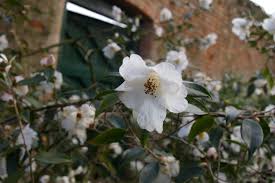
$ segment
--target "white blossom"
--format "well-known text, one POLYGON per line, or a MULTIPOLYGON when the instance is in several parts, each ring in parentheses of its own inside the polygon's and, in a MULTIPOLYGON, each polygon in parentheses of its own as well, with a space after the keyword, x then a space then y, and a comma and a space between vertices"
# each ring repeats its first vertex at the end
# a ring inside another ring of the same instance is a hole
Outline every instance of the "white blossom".
POLYGON ((39 97, 40 101, 47 101, 52 99, 53 98, 54 88, 54 84, 46 81, 42 81, 37 87, 37 91, 39 91, 39 97))
POLYGON ((63 78, 62 73, 56 70, 54 72, 54 86, 56 89, 60 89, 63 83, 63 78))
POLYGON ((109 146, 109 150, 110 148, 113 152, 113 157, 115 157, 119 156, 122 152, 123 150, 119 143, 115 142, 116 143, 111 143, 109 146))
POLYGON ((50 56, 45 57, 40 60, 40 65, 43 66, 55 66, 56 62, 56 60, 54 56, 52 55, 48 55, 50 56))
POLYGON ((173 17, 172 12, 167 8, 163 8, 160 13, 160 21, 163 22, 171 20, 173 17))
POLYGON ((253 82, 256 88, 261 88, 265 86, 267 84, 267 80, 263 79, 257 79, 253 82))
POLYGON ((213 0, 199 0, 199 3, 200 7, 206 10, 209 10, 211 7, 213 0))
POLYGON ((200 40, 200 48, 205 50, 212 46, 213 45, 215 45, 217 41, 218 35, 215 33, 211 33, 207 35, 207 36, 200 40))
POLYGON ((217 159, 218 155, 217 151, 215 147, 210 147, 207 151, 207 157, 215 159, 217 159))
POLYGON ((30 128, 30 124, 28 124, 22 129, 22 133, 20 133, 17 139, 16 144, 17 145, 24 145, 21 148, 21 156, 20 154, 21 160, 25 154, 25 150, 30 151, 34 143, 36 143, 38 140, 37 132, 30 128), (26 148, 25 146, 26 144, 26 148))
POLYGON ((63 128, 67 131, 68 131, 70 136, 76 136, 82 145, 85 142, 87 137, 86 132, 86 128, 87 128, 95 122, 94 117, 95 119, 95 110, 94 106, 86 104, 83 104, 82 106, 78 108, 74 106, 70 106, 64 107, 62 112, 59 113, 59 117, 61 118, 61 124, 63 128))
POLYGON ((144 166, 144 163, 138 160, 136 161, 131 161, 130 163, 130 167, 131 169, 139 172, 140 171, 141 171, 144 166))
POLYGON ((8 102, 13 100, 13 96, 10 94, 6 92, 5 92, 1 94, 0 99, 5 102, 8 102))
MULTIPOLYGON (((238 143, 243 143, 243 141, 241 135, 241 128, 240 126, 236 126, 233 128, 233 132, 230 136, 230 139, 233 141, 240 142, 238 143)), ((231 143, 230 146, 232 150, 236 153, 239 153, 241 149, 240 145, 235 143, 231 143)))
POLYGON ((34 172, 35 172, 37 168, 37 164, 34 159, 33 157, 31 161, 31 165, 30 167, 30 162, 29 158, 26 158, 23 163, 23 164, 25 167, 25 169, 24 169, 26 173, 30 173, 31 171, 34 172))
POLYGON ((275 86, 273 86, 270 91, 270 95, 275 96, 275 86))
POLYGON ((119 7, 115 6, 113 6, 112 9, 112 14, 114 19, 120 22, 122 19, 123 12, 119 7))
POLYGON ((109 59, 112 59, 115 55, 115 54, 121 50, 121 46, 120 48, 118 44, 114 42, 111 42, 101 50, 103 51, 105 57, 109 59))
POLYGON ((194 118, 193 116, 189 116, 187 117, 183 117, 182 120, 182 125, 185 125, 178 131, 177 135, 181 138, 184 138, 188 136, 190 132, 192 126, 194 122, 194 118), (190 122, 191 121, 193 122, 190 122))
POLYGON ((177 160, 174 156, 170 155, 166 156, 162 156, 161 159, 162 164, 161 169, 162 172, 170 176, 171 177, 175 177, 179 174, 180 170, 180 167, 179 160, 177 160))
MULTIPOLYGON (((27 85, 20 85, 16 84, 16 85, 13 89, 14 91, 17 95, 22 97, 23 96, 27 95, 27 94, 29 91, 29 89, 27 85)), ((15 76, 15 82, 17 83, 25 79, 24 78, 24 77, 19 75, 17 76, 15 76)))
POLYGON ((275 156, 273 154, 271 162, 272 168, 272 172, 275 172, 275 156))
POLYGON ((275 16, 272 16, 272 17, 264 19, 264 20, 262 24, 263 29, 270 33, 272 36, 273 34, 273 39, 275 42, 275 16))
POLYGON ((174 113, 178 113, 182 112, 187 108, 188 104, 186 99, 187 93, 186 87, 182 83, 181 74, 175 70, 175 68, 171 63, 164 62, 152 67, 148 67, 140 56, 133 54, 129 57, 124 58, 123 63, 119 70, 120 74, 125 81, 115 90, 119 92, 119 97, 122 102, 136 114, 138 123, 141 128, 150 131, 156 130, 160 134, 163 130, 163 122, 166 116, 166 109, 174 113))
POLYGON ((181 72, 187 68, 189 62, 185 52, 185 50, 178 51, 172 50, 168 52, 166 58, 166 62, 170 63, 174 65, 177 71, 181 72))
POLYGON ((154 27, 156 36, 158 37, 162 37, 164 33, 164 29, 160 26, 156 25, 154 27))
POLYGON ((9 43, 6 37, 6 35, 1 35, 0 38, 0 52, 4 51, 5 49, 9 47, 9 43))
POLYGON ((209 136, 207 132, 203 132, 199 134, 196 136, 196 138, 198 141, 198 142, 202 144, 208 142, 209 140, 209 136))
POLYGON ((245 18, 235 18, 232 20, 233 28, 232 26, 232 31, 235 35, 239 37, 240 40, 246 40, 246 38, 248 38, 250 34, 250 28, 253 24, 253 23, 245 18))
POLYGON ((49 183, 50 181, 50 176, 48 175, 44 175, 40 177, 39 182, 42 183, 49 183))
POLYGON ((61 176, 57 177, 55 183, 73 183, 69 180, 71 179, 67 176, 65 176, 59 177, 61 176))
POLYGON ((0 157, 0 178, 2 179, 6 179, 4 178, 8 177, 7 166, 7 162, 6 157, 0 157))
POLYGON ((3 63, 7 64, 8 63, 8 59, 7 59, 6 55, 5 55, 1 53, 0 54, 0 64, 3 63))

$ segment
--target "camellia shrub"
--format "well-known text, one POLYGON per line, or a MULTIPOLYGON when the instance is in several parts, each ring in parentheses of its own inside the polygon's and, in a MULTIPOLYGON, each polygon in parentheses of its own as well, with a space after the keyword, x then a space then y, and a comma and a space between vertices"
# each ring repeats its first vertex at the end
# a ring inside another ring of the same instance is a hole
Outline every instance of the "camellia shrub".
MULTIPOLYGON (((176 18, 167 7, 160 11, 160 24, 154 26, 157 40, 163 41, 163 46, 167 53, 165 58, 156 61, 146 60, 132 51, 129 45, 130 41, 138 41, 143 34, 140 28, 140 18, 129 19, 119 7, 113 6, 113 18, 128 24, 125 36, 118 33, 108 39, 105 46, 95 51, 102 55, 113 68, 101 79, 96 78, 95 72, 99 68, 88 60, 94 52, 82 53, 91 69, 92 84, 87 88, 76 89, 71 87, 70 83, 56 68, 56 61, 53 55, 49 55, 39 61, 42 69, 24 76, 20 56, 9 47, 9 43, 5 35, 0 36, 0 111, 0 182, 37 182, 44 183, 107 182, 138 182, 142 183, 199 182, 275 182, 275 89, 274 76, 268 67, 257 73, 249 81, 244 81, 240 77, 228 74, 221 80, 214 80, 203 73, 198 71, 191 75, 186 74, 185 69, 194 69, 188 59, 186 46, 197 46, 199 51, 207 49, 219 41, 217 34, 213 32, 203 37, 191 39, 176 34, 193 26, 186 18, 182 24, 176 23, 176 18)), ((244 18, 236 17, 232 22, 232 32, 242 40, 272 58, 274 50, 275 22, 273 16, 260 22, 244 18)), ((199 11, 211 11, 211 0, 199 0, 199 11)))

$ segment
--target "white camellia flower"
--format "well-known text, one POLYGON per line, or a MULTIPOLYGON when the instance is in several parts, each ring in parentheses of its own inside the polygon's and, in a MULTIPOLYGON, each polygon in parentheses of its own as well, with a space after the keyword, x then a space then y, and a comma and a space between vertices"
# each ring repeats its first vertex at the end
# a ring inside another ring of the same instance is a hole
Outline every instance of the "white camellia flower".
POLYGON ((115 55, 115 54, 121 50, 121 46, 120 48, 117 43, 113 42, 111 42, 101 50, 103 51, 105 57, 109 59, 112 59, 115 55))
POLYGON ((213 0, 199 0, 199 3, 200 7, 206 10, 209 10, 211 7, 213 0))
POLYGON ((160 13, 160 21, 163 22, 171 20, 173 17, 172 12, 167 8, 163 8, 160 13))
MULTIPOLYGON (((29 91, 29 89, 27 85, 19 85, 15 84, 17 85, 13 88, 14 91, 17 95, 22 97, 23 96, 27 95, 27 94, 29 91)), ((14 78, 16 83, 20 82, 20 81, 24 80, 24 77, 19 75, 18 76, 14 76, 16 77, 14 78)))
POLYGON ((205 50, 209 48, 211 46, 216 44, 218 37, 219 36, 215 33, 211 33, 207 35, 207 36, 200 40, 200 48, 205 50))
POLYGON ((178 51, 172 50, 168 52, 166 58, 166 62, 170 63, 174 65, 177 71, 181 72, 187 68, 189 62, 185 52, 185 50, 178 51))
POLYGON ((16 144, 17 145, 23 145, 22 149, 21 147, 20 159, 22 159, 25 154, 25 150, 30 151, 34 143, 36 143, 38 140, 37 132, 32 129, 28 123, 22 130, 22 133, 20 133, 17 139, 16 144), (25 147, 26 144, 26 149, 25 147))
POLYGON ((161 161, 163 166, 161 166, 161 171, 166 174, 170 176, 171 177, 175 177, 179 174, 180 170, 180 167, 179 160, 177 160, 174 156, 170 155, 166 156, 162 156, 161 158, 161 161))
POLYGON ((199 134, 196 136, 196 140, 197 139, 199 143, 203 144, 209 141, 209 136, 207 132, 203 132, 199 134))
POLYGON ((86 104, 84 104, 79 108, 78 108, 74 106, 70 106, 64 107, 62 112, 58 114, 62 121, 61 122, 62 127, 67 131, 68 131, 70 136, 76 136, 82 145, 86 140, 87 136, 86 135, 86 128, 87 128, 95 122, 94 117, 95 119, 95 110, 94 106, 86 104))
POLYGON ((0 38, 0 52, 4 51, 5 49, 9 47, 9 43, 6 37, 6 35, 1 35, 0 38))
POLYGON ((164 29, 160 26, 156 25, 154 27, 156 36, 158 37, 162 37, 164 33, 164 29))
POLYGON ((55 183, 71 183, 70 178, 68 176, 64 176, 60 177, 60 176, 56 178, 55 183))
POLYGON ((272 17, 264 19, 263 23, 262 24, 263 29, 267 31, 268 32, 273 35, 273 39, 275 42, 275 16, 272 16, 272 17))
POLYGON ((188 105, 186 98, 187 96, 187 92, 186 88, 183 84, 181 74, 175 70, 175 68, 172 64, 165 62, 155 65, 157 66, 148 67, 140 56, 133 54, 129 57, 124 58, 123 63, 119 69, 119 72, 125 81, 115 90, 119 92, 119 98, 128 108, 132 109, 137 118, 138 123, 141 128, 150 131, 156 130, 158 133, 162 133, 163 129, 163 122, 166 116, 166 109, 174 113, 179 113, 185 111, 188 105))
POLYGON ((40 177, 39 182, 42 183, 49 183, 50 181, 50 176, 48 175, 42 175, 44 176, 40 177))
MULTIPOLYGON (((243 143, 243 141, 241 135, 241 127, 239 126, 237 126, 233 128, 233 132, 230 136, 230 139, 233 141, 240 142, 238 143, 243 143)), ((232 150, 236 153, 239 153, 241 149, 240 145, 235 143, 231 143, 230 146, 232 150)))
POLYGON ((253 23, 245 18, 235 18, 232 20, 233 28, 232 26, 232 31, 235 35, 239 37, 240 40, 246 40, 247 36, 248 38, 250 34, 250 28, 253 24, 253 23))
POLYGON ((60 89, 63 83, 63 77, 61 72, 55 70, 54 73, 54 86, 56 89, 60 89))
POLYGON ((119 143, 115 142, 116 143, 111 143, 109 146, 109 150, 110 148, 113 152, 113 156, 114 158, 118 156, 122 153, 123 150, 119 143))
POLYGON ((122 20, 122 16, 123 12, 119 7, 115 6, 113 6, 112 9, 112 14, 114 19, 120 22, 122 20))
POLYGON ((6 157, 0 157, 0 178, 2 179, 6 179, 4 178, 8 177, 7 166, 7 162, 6 157))

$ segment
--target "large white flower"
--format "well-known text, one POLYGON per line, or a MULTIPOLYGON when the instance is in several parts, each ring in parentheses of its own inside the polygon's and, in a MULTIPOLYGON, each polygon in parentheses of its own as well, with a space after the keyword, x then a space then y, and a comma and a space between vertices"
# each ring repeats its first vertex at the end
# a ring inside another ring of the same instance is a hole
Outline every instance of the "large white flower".
POLYGON ((199 0, 200 7, 206 10, 209 10, 211 7, 211 3, 212 5, 213 0, 199 0))
POLYGON ((182 82, 181 74, 175 70, 175 68, 171 63, 164 62, 152 67, 148 67, 140 56, 133 54, 129 57, 124 58, 123 63, 119 70, 120 74, 125 80, 115 91, 120 91, 119 96, 120 100, 129 108, 131 108, 137 117, 137 121, 140 127, 149 131, 155 130, 160 134, 163 130, 163 122, 166 116, 166 109, 174 113, 178 113, 182 112, 187 108, 188 104, 186 99, 187 91, 182 82))
POLYGON ((20 157, 22 157, 19 159, 22 159, 25 154, 25 152, 27 149, 27 151, 31 150, 32 147, 34 143, 38 141, 37 132, 32 129, 28 123, 22 130, 22 133, 20 133, 17 139, 16 144, 19 145, 26 145, 26 149, 25 148, 25 146, 21 148, 21 153, 20 157))
POLYGON ((163 22, 171 20, 173 17, 172 12, 167 8, 163 8, 160 13, 160 21, 163 22))
POLYGON ((4 51, 5 49, 9 47, 9 45, 8 41, 6 37, 6 35, 1 35, 0 38, 0 52, 4 51))
POLYGON ((115 6, 113 6, 112 9, 112 14, 114 19, 120 22, 122 20, 122 16, 123 12, 119 7, 115 6))
POLYGON ((68 131, 70 136, 76 136, 82 145, 86 140, 87 136, 86 135, 86 130, 90 125, 94 123, 95 111, 95 110, 94 106, 86 104, 84 104, 79 108, 78 108, 74 106, 70 106, 64 107, 62 112, 58 114, 62 121, 61 122, 62 127, 67 131, 68 131))
POLYGON ((170 63, 174 65, 177 71, 181 72, 186 69, 186 66, 187 68, 189 62, 185 52, 185 50, 178 51, 172 50, 168 52, 166 58, 166 62, 170 63))
POLYGON ((239 37, 240 40, 246 40, 247 36, 248 38, 250 34, 250 28, 253 24, 253 23, 245 18, 235 18, 232 20, 233 28, 232 26, 232 31, 235 35, 239 37))
POLYGON ((114 42, 112 42, 110 43, 102 49, 103 52, 105 57, 109 59, 112 59, 119 50, 120 52, 121 48, 114 42))
POLYGON ((273 35, 274 42, 275 40, 275 16, 274 16, 266 19, 265 18, 262 24, 263 29, 267 31, 271 34, 273 35))

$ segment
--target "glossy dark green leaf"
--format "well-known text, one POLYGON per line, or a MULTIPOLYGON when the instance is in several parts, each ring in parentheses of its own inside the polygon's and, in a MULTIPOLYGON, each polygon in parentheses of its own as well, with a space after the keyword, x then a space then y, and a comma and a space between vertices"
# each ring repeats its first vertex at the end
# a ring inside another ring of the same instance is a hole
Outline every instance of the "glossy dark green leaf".
POLYGON ((107 119, 114 127, 119 128, 125 128, 126 126, 124 120, 121 116, 115 115, 111 114, 113 115, 108 116, 107 119))
POLYGON ((139 183, 151 183, 157 178, 160 168, 158 162, 153 162, 151 163, 150 163, 143 168, 139 176, 139 183))
POLYGON ((118 102, 118 97, 116 93, 112 93, 104 96, 102 101, 101 102, 100 106, 97 110, 96 112, 96 116, 103 112, 110 107, 114 105, 118 102))
POLYGON ((180 168, 180 172, 178 176, 176 178, 176 183, 182 183, 187 181, 195 177, 197 177, 202 176, 204 172, 203 168, 197 165, 197 163, 193 162, 184 162, 182 167, 180 168))
POLYGON ((189 141, 193 141, 195 137, 199 134, 203 132, 206 132, 212 128, 215 123, 214 118, 210 116, 205 116, 201 118, 200 118, 192 125, 191 130, 189 134, 188 139, 189 141))
POLYGON ((88 143, 96 145, 107 144, 114 142, 117 142, 121 140, 124 136, 126 132, 124 129, 118 128, 112 128, 114 129, 109 129, 101 133, 94 138, 88 141, 88 143))
POLYGON ((200 85, 193 82, 184 81, 183 83, 188 89, 192 89, 192 91, 194 90, 198 92, 198 94, 200 93, 204 95, 205 96, 207 96, 211 98, 211 93, 204 87, 200 85))
POLYGON ((266 120, 262 118, 261 117, 260 124, 264 134, 264 138, 266 138, 270 133, 270 128, 266 120))
POLYGON ((40 75, 38 75, 34 76, 35 77, 25 79, 18 82, 19 85, 38 85, 40 82, 45 81, 46 78, 44 76, 40 75))
POLYGON ((243 120, 241 127, 241 132, 242 138, 248 147, 249 149, 249 159, 251 158, 256 149, 260 147, 263 141, 263 137, 264 137, 263 131, 259 123, 255 121, 250 119, 245 119, 247 120, 243 120))
POLYGON ((54 151, 47 151, 49 152, 44 151, 37 154, 38 155, 34 158, 38 161, 42 163, 49 164, 56 164, 71 163, 72 161, 69 156, 66 155, 66 154, 54 151))

